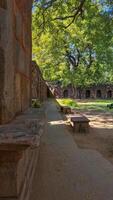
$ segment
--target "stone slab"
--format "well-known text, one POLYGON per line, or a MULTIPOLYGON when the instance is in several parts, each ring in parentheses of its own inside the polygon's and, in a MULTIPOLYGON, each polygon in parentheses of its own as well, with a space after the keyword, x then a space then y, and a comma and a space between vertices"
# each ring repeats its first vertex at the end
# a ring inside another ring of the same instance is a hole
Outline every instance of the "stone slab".
POLYGON ((10 198, 8 197, 16 198, 20 200, 25 200, 28 192, 30 192, 28 188, 34 173, 36 167, 38 156, 41 135, 45 132, 46 119, 45 114, 45 107, 43 106, 39 109, 35 108, 31 108, 24 112, 23 115, 17 117, 14 121, 9 124, 0 126, 0 198, 10 198))

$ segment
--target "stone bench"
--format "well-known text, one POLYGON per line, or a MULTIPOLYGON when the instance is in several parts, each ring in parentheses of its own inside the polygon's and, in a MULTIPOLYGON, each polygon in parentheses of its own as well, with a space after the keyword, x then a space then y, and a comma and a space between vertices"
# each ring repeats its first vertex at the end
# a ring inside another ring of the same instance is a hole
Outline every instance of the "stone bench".
POLYGON ((67 106, 60 106, 60 111, 64 113, 65 114, 70 114, 71 112, 71 108, 67 106))
POLYGON ((43 133, 45 130, 46 121, 45 114, 45 108, 36 109, 32 108, 31 108, 20 116, 19 116, 12 122, 6 125, 1 125, 0 128, 0 200, 6 199, 9 200, 31 200, 30 194, 32 189, 32 184, 34 179, 34 175, 36 170, 38 159, 40 143, 40 138, 43 133))
POLYGON ((75 132, 82 133, 88 133, 89 131, 89 124, 90 120, 86 117, 84 115, 78 114, 71 114, 73 115, 69 115, 68 118, 70 123, 73 128, 74 133, 75 132))

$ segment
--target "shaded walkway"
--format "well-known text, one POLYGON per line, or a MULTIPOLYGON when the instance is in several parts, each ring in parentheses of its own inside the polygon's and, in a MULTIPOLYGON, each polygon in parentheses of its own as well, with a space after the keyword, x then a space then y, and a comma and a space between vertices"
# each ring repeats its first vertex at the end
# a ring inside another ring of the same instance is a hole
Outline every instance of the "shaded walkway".
POLYGON ((53 102, 48 102, 47 109, 47 114, 48 122, 47 132, 42 138, 39 160, 33 188, 32 196, 32 200, 113 200, 113 166, 106 160, 96 151, 92 150, 82 150, 78 148, 73 139, 73 138, 66 128, 62 123, 62 118, 53 102))

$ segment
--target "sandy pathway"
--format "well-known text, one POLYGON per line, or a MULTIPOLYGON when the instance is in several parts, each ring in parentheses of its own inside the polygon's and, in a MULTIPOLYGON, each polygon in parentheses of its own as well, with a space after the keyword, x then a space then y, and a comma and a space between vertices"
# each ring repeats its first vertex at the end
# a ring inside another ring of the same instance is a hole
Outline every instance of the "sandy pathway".
POLYGON ((77 147, 72 136, 68 131, 63 123, 61 116, 58 112, 57 108, 53 102, 48 102, 47 109, 47 113, 48 123, 47 132, 42 138, 40 153, 39 161, 38 163, 37 170, 34 182, 32 195, 31 200, 113 200, 113 166, 106 160, 95 150, 82 150, 77 147))

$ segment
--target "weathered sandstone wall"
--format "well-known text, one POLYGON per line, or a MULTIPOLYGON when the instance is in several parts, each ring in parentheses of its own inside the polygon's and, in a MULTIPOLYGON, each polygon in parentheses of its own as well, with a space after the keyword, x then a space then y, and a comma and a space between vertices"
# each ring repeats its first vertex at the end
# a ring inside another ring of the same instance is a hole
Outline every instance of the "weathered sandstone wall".
POLYGON ((1 124, 9 122, 17 114, 29 107, 30 103, 30 95, 31 97, 30 87, 31 77, 30 79, 31 63, 31 10, 32 0, 1 0, 0 3, 0 122, 1 124))

